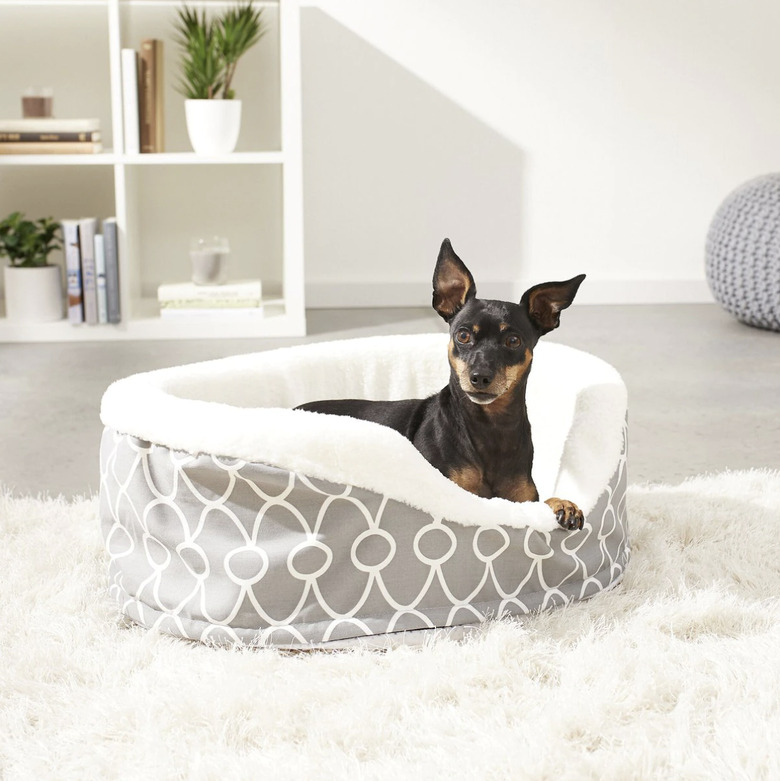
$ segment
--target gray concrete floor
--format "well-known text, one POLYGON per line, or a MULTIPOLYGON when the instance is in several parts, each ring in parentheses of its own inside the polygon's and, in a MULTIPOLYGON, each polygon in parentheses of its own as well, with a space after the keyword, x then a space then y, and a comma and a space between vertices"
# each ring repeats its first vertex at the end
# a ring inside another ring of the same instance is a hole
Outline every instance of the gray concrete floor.
MULTIPOLYGON (((780 333, 757 330, 738 323, 714 305, 618 306, 574 306, 563 315, 561 329, 546 337, 594 353, 617 367, 629 388, 629 482, 678 482, 700 472, 757 467, 780 469, 780 333)), ((316 310, 309 312, 309 336, 303 339, 187 341, 0 345, 0 483, 18 495, 46 493, 70 496, 94 493, 98 488, 99 404, 107 384, 134 372, 306 342, 382 334, 444 331, 444 323, 429 309, 386 310, 316 310)))

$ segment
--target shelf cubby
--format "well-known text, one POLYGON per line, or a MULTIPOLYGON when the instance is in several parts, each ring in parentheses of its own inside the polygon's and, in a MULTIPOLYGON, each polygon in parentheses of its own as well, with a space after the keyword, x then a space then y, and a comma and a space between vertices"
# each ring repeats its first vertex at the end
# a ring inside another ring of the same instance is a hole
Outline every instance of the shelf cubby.
MULTIPOLYGON (((30 216, 118 218, 122 323, 112 326, 73 326, 66 322, 23 325, 8 322, 0 309, 0 341, 46 341, 280 336, 305 334, 300 93, 300 37, 298 0, 260 3, 269 31, 240 63, 235 87, 242 102, 242 130, 236 152, 226 156, 204 157, 192 153, 185 130, 183 99, 175 90, 176 53, 172 22, 178 2, 153 0, 0 0, 0 19, 13 45, 5 54, 17 67, 0 79, 0 117, 20 116, 20 92, 31 83, 53 87, 55 115, 100 117, 105 151, 94 155, 0 155, 0 215, 19 209, 30 216), (191 236, 221 234, 231 241, 231 278, 261 277, 267 297, 264 317, 224 317, 160 318, 155 296, 157 285, 164 281, 182 281, 188 277, 188 249, 191 236), (156 154, 125 154, 123 137, 120 56, 122 47, 139 48, 142 38, 158 37, 164 40, 166 150, 156 154), (65 68, 60 61, 64 49, 73 53, 65 68), (74 48, 75 35, 89 43, 74 48)), ((221 8, 233 3, 199 2, 198 7, 221 8)))

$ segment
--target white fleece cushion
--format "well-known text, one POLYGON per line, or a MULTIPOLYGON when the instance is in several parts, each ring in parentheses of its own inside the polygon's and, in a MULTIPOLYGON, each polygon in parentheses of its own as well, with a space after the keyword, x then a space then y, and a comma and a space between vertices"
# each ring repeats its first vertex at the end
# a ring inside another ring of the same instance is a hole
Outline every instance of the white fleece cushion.
MULTIPOLYGON (((368 338, 322 343, 237 356, 134 375, 110 385, 103 397, 100 417, 105 426, 180 451, 218 455, 267 464, 309 476, 375 491, 433 515, 467 525, 491 523, 548 530, 557 528, 552 512, 543 502, 518 504, 499 499, 484 499, 464 491, 431 466, 405 437, 384 426, 350 418, 291 409, 307 401, 334 398, 400 399, 421 398, 439 391, 449 380, 446 333, 368 338)), ((587 353, 555 344, 540 343, 535 349, 527 400, 535 448, 533 475, 542 499, 555 495, 574 501, 588 514, 619 464, 626 410, 626 388, 615 368, 587 353)))

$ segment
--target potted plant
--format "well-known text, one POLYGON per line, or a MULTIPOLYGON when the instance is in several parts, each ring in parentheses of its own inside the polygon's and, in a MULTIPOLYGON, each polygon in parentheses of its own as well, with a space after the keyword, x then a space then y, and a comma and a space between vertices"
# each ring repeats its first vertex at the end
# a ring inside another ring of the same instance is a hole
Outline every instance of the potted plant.
POLYGON ((21 212, 15 212, 0 222, 0 255, 8 258, 10 262, 4 269, 6 315, 9 320, 17 322, 45 322, 63 319, 64 305, 61 270, 59 266, 48 262, 48 258, 51 252, 63 246, 58 234, 60 224, 50 217, 27 221, 21 212))
POLYGON ((185 96, 185 112, 188 132, 193 149, 199 154, 210 155, 231 153, 236 145, 240 129, 241 101, 236 99, 232 84, 238 61, 266 32, 261 9, 256 9, 251 1, 247 4, 229 8, 219 16, 209 19, 204 8, 199 12, 184 5, 178 12, 175 41, 181 49, 181 78, 176 90, 185 96))

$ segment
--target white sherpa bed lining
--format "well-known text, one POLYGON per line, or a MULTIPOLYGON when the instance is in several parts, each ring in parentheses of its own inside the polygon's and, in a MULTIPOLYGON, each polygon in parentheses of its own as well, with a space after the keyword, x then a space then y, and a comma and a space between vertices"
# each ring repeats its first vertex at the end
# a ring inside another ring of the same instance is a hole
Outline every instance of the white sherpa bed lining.
MULTIPOLYGON (((549 531, 558 528, 552 512, 544 503, 515 503, 500 499, 484 499, 466 492, 431 466, 405 437, 393 430, 371 422, 291 409, 307 401, 334 398, 400 399, 426 397, 445 387, 449 377, 446 333, 368 338, 315 344, 237 356, 134 375, 110 385, 103 397, 100 420, 109 428, 179 451, 210 454, 262 463, 323 480, 360 487, 388 496, 437 517, 466 525, 498 524, 549 531)), ((621 453, 626 409, 626 388, 615 368, 592 355, 553 343, 539 343, 534 352, 527 399, 535 450, 533 477, 542 499, 556 496, 576 502, 586 514, 592 509, 617 467, 621 453)))

